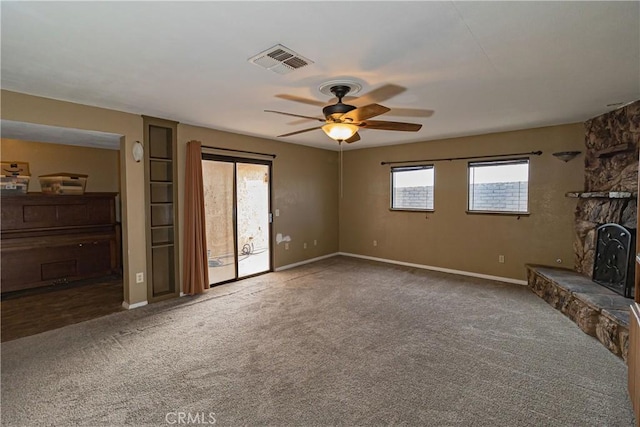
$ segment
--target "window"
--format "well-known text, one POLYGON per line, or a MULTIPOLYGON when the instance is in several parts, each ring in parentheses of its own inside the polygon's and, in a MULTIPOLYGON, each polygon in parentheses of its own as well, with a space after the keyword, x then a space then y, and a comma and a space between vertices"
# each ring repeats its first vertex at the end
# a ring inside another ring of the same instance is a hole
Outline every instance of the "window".
POLYGON ((434 209, 434 169, 433 165, 422 165, 424 166, 398 167, 391 168, 391 208, 399 210, 410 210, 425 211, 434 209))
POLYGON ((519 159, 518 160, 469 162, 469 211, 476 212, 528 213, 528 189, 529 159, 519 159))

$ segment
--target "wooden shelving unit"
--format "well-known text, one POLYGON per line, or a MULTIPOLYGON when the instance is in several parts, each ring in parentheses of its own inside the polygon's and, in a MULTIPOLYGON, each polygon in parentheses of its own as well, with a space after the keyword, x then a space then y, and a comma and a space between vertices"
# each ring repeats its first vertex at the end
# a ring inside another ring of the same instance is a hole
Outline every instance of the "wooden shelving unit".
POLYGON ((165 120, 148 117, 144 117, 145 135, 145 175, 147 226, 147 245, 148 297, 151 302, 173 297, 179 295, 178 259, 177 224, 178 215, 177 206, 176 162, 177 144, 176 139, 177 123, 165 120))

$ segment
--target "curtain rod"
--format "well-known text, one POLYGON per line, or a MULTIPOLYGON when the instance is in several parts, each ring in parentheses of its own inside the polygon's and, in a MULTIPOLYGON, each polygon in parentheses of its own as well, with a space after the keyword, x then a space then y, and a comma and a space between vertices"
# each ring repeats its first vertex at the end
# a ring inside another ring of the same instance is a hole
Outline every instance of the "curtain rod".
POLYGON ((213 149, 217 150, 235 152, 249 154, 268 156, 268 157, 277 158, 276 154, 263 153, 250 151, 231 149, 203 145, 200 147, 204 148, 213 149))
POLYGON ((534 155, 538 156, 542 154, 542 151, 535 151, 531 152, 527 152, 506 154, 475 156, 462 157, 442 158, 431 159, 415 160, 397 161, 393 161, 381 162, 381 165, 386 165, 407 163, 426 162, 442 161, 463 160, 490 158, 507 157, 523 155, 534 155))

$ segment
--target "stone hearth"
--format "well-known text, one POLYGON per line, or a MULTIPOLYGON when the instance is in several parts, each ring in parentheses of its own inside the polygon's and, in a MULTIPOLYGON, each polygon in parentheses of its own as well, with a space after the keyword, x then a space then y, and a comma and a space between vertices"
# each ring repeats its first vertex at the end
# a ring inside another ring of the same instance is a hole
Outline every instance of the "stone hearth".
POLYGON ((577 324, 584 332, 596 338, 613 353, 626 361, 629 343, 629 306, 631 300, 595 283, 577 272, 565 269, 535 265, 527 265, 528 284, 532 291, 577 324))

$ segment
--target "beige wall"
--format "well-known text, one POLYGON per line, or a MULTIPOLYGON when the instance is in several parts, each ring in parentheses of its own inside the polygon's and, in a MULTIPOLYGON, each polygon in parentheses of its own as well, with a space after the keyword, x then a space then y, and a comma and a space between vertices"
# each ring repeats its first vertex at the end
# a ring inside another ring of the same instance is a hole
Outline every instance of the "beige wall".
POLYGON ((577 201, 564 197, 564 193, 584 188, 583 156, 565 164, 552 156, 553 151, 584 150, 584 129, 582 124, 567 125, 386 147, 349 151, 344 153, 344 192, 340 207, 340 250, 344 252, 469 272, 522 280, 526 278, 524 263, 556 264, 556 259, 562 259, 561 267, 573 268, 574 211, 577 201), (467 160, 435 162, 435 213, 426 213, 390 211, 390 168, 379 163, 387 161, 490 155, 502 153, 528 152, 542 150, 542 156, 531 156, 530 168, 529 207, 531 215, 522 217, 498 215, 467 214, 467 160), (505 255, 505 264, 498 263, 498 255, 505 255), (373 239, 378 241, 377 247, 373 247, 373 239))
POLYGON ((63 172, 89 175, 85 191, 90 192, 119 192, 119 154, 118 150, 113 150, 66 145, 8 139, 2 138, 0 142, 0 160, 5 161, 28 161, 31 177, 28 192, 37 192, 41 190, 38 176, 48 174, 63 172))
POLYGON ((279 210, 280 216, 273 218, 273 237, 278 233, 290 237, 289 250, 285 250, 285 245, 273 243, 275 268, 317 257, 338 252, 338 152, 319 149, 192 126, 179 124, 178 131, 179 178, 180 216, 183 217, 184 193, 184 176, 186 143, 191 140, 197 140, 207 146, 275 154, 272 169, 272 211, 279 210), (317 246, 313 245, 313 240, 317 240, 317 246), (308 249, 303 249, 306 241, 308 249))

